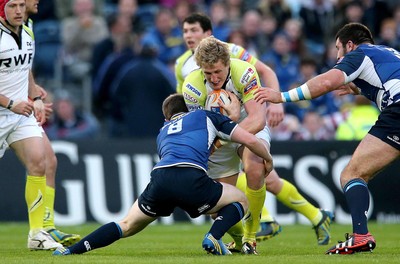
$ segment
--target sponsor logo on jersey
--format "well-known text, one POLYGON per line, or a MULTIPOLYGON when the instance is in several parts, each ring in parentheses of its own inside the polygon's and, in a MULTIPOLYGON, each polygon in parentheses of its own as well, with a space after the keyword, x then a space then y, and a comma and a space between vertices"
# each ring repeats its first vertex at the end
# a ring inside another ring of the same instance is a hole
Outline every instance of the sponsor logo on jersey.
POLYGON ((199 105, 189 105, 188 108, 189 111, 195 111, 193 110, 203 109, 203 107, 199 105))
POLYGON ((252 68, 248 68, 247 70, 242 76, 240 80, 241 85, 242 84, 244 84, 248 83, 252 75, 253 77, 254 73, 254 70, 252 68))
POLYGON ((183 94, 185 99, 189 101, 194 103, 198 103, 198 100, 192 96, 188 94, 185 92, 183 94))
POLYGON ((32 52, 27 54, 20 54, 17 56, 16 56, 9 58, 0 59, 0 67, 4 66, 8 68, 15 66, 23 65, 26 64, 26 59, 27 61, 27 63, 30 64, 32 60, 33 56, 32 52))
POLYGON ((237 56, 237 55, 239 51, 239 47, 236 45, 232 45, 231 48, 231 53, 233 56, 237 56))
POLYGON ((242 54, 241 59, 241 60, 245 61, 249 61, 250 57, 251 59, 251 54, 250 56, 249 52, 246 51, 242 54))
POLYGON ((247 86, 246 86, 244 90, 244 94, 248 94, 252 89, 257 88, 258 88, 258 83, 256 78, 254 77, 247 86))
POLYGON ((195 88, 190 84, 188 83, 186 86, 186 88, 193 92, 194 93, 198 96, 201 96, 202 94, 200 91, 195 88))

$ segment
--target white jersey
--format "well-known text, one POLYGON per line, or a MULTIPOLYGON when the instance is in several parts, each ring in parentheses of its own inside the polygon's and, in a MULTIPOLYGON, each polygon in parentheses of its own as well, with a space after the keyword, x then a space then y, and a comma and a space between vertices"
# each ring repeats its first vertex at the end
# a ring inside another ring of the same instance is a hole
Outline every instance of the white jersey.
MULTIPOLYGON (((13 100, 19 100, 28 101, 29 71, 31 70, 34 54, 34 39, 32 30, 25 26, 22 29, 19 37, 14 33, 12 32, 1 23, 0 24, 0 94, 4 95, 13 100)), ((11 112, 4 108, 0 107, 0 115, 8 114, 11 112)))

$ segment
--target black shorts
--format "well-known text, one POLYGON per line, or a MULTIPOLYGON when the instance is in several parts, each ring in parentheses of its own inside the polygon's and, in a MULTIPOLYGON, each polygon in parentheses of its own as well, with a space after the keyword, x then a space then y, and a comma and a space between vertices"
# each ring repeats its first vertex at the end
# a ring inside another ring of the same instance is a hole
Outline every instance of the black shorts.
POLYGON ((161 168, 153 170, 151 174, 151 179, 145 190, 138 198, 138 204, 143 213, 152 217, 167 216, 171 215, 175 207, 179 207, 188 213, 190 217, 195 218, 206 212, 215 206, 219 200, 222 194, 222 184, 209 178, 205 172, 199 169, 188 167, 170 167, 166 168, 161 168))
POLYGON ((400 101, 387 107, 380 113, 379 117, 374 126, 370 129, 369 134, 379 138, 383 141, 400 151, 400 101))

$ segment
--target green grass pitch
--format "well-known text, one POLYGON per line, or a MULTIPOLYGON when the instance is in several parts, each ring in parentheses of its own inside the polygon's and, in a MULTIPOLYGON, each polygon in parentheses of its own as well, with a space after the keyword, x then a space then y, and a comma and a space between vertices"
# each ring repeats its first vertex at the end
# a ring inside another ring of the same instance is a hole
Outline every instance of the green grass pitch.
MULTIPOLYGON (((150 264, 167 263, 175 264, 198 263, 215 264, 213 263, 245 264, 249 263, 276 264, 283 263, 287 264, 328 263, 400 263, 400 224, 379 224, 371 222, 368 227, 374 235, 377 242, 377 247, 373 253, 362 253, 351 255, 324 255, 325 250, 339 240, 344 240, 344 233, 352 231, 350 225, 332 224, 332 242, 327 246, 317 246, 314 231, 309 225, 292 225, 284 226, 281 234, 267 241, 258 243, 259 256, 249 256, 237 254, 230 256, 222 256, 206 255, 201 246, 201 242, 204 235, 209 229, 209 225, 196 225, 188 223, 169 225, 153 224, 135 236, 120 240, 110 246, 81 255, 63 256, 54 256, 48 251, 29 251, 26 247, 28 227, 28 223, 0 223, 0 263, 13 263, 86 263, 146 263, 150 264)), ((63 232, 80 233, 83 237, 101 225, 92 223, 78 226, 60 228, 63 232)), ((230 242, 229 236, 225 236, 223 241, 230 242)))

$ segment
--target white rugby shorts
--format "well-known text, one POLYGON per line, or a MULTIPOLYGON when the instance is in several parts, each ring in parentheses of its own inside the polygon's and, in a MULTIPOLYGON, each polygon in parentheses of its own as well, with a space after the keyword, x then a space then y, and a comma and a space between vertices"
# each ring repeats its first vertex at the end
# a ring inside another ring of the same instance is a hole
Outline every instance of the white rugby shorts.
MULTIPOLYGON (((208 166, 208 176, 213 179, 225 178, 239 173, 241 170, 240 158, 238 154, 238 149, 241 145, 233 142, 229 142, 217 150, 209 157, 208 166)), ((257 138, 262 139, 269 144, 271 140, 270 131, 266 125, 263 130, 262 130, 256 134, 257 138)))
POLYGON ((32 114, 28 117, 21 115, 12 113, 14 114, 0 115, 0 158, 3 156, 7 148, 14 142, 24 139, 32 137, 42 137, 42 132, 39 127, 36 119, 32 114))

